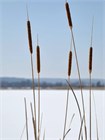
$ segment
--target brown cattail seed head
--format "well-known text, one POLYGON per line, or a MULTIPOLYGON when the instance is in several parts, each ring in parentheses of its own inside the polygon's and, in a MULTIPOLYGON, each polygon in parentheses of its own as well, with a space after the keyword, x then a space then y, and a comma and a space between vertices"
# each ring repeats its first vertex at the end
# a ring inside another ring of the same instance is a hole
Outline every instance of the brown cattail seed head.
POLYGON ((72 51, 69 52, 69 56, 68 67, 68 76, 72 75, 71 74, 72 62, 72 51))
POLYGON ((68 20, 69 25, 72 29, 72 21, 70 11, 68 2, 66 2, 65 7, 66 7, 66 11, 68 20))
POLYGON ((37 72, 40 73, 40 49, 38 45, 37 47, 37 51, 36 49, 37 53, 37 72))
POLYGON ((29 20, 28 19, 27 24, 28 36, 29 48, 31 55, 33 52, 32 46, 32 42, 31 29, 31 25, 29 20))
POLYGON ((93 72, 92 71, 92 57, 93 53, 92 55, 93 51, 93 49, 94 48, 90 47, 89 54, 89 73, 93 72))

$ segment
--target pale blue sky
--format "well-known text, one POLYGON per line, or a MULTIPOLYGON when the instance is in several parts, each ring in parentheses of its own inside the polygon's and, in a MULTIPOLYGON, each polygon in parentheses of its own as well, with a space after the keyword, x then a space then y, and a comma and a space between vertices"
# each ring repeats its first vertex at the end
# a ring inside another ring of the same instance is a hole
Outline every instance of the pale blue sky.
MULTIPOLYGON (((41 77, 67 78, 68 55, 70 46, 70 39, 71 37, 68 25, 65 8, 65 0, 28 0, 28 8, 32 29, 33 48, 34 52, 33 56, 35 73, 35 77, 37 76, 36 71, 36 50, 37 32, 39 36, 39 42, 41 53, 41 77)), ((3 76, 21 77, 30 78, 31 76, 30 56, 28 48, 27 29, 26 22, 27 18, 26 13, 26 4, 25 0, 0 0, 0 77, 3 76)), ((105 33, 105 1, 103 0, 88 0, 84 1, 78 0, 68 0, 70 6, 73 24, 73 29, 76 45, 80 68, 81 78, 88 78, 88 55, 90 44, 90 40, 92 21, 94 15, 94 22, 93 43, 93 67, 92 78, 105 78, 105 61, 104 63, 105 55, 105 43, 104 39, 105 33)), ((77 73, 75 59, 73 56, 72 78, 77 78, 77 73)))

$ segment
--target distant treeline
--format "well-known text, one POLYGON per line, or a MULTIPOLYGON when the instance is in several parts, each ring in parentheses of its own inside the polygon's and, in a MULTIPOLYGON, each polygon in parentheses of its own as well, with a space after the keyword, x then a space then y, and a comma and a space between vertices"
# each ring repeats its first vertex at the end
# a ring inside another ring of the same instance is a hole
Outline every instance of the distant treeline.
MULTIPOLYGON (((18 78, 0 78, 0 89, 6 89, 10 88, 17 89, 31 89, 32 87, 32 81, 30 79, 18 78)), ((46 79, 41 79, 40 85, 42 89, 50 88, 54 88, 52 89, 57 88, 66 89, 68 87, 67 83, 65 79, 48 79, 44 78, 46 79)), ((93 79, 92 82, 92 87, 97 88, 104 88, 105 86, 105 80, 95 79, 93 79)), ((79 82, 77 79, 71 79, 71 83, 72 87, 77 88, 79 88, 80 87, 79 82)), ((88 88, 89 86, 89 80, 85 79, 82 79, 82 87, 84 88, 88 88)), ((35 86, 37 89, 38 84, 37 79, 35 81, 35 86)))

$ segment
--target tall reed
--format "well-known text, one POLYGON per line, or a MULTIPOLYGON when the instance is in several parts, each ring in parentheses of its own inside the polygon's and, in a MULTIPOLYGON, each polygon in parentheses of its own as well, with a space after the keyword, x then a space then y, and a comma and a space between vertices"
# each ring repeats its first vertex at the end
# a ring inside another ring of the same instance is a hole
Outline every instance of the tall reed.
POLYGON ((90 116, 90 140, 91 140, 91 79, 92 65, 92 49, 93 51, 92 47, 90 47, 89 60, 89 68, 90 82, 90 89, 89 102, 90 116))
MULTIPOLYGON (((64 127, 63 136, 63 140, 64 140, 65 136, 66 127, 67 119, 68 109, 69 95, 69 87, 67 93, 66 105, 65 118, 64 127)), ((72 51, 71 49, 69 53, 68 66, 68 79, 70 83, 70 78, 72 65, 72 51)), ((70 46, 71 44, 70 48, 72 48, 72 38, 71 41, 71 43, 70 46)))
POLYGON ((69 24, 70 29, 73 42, 74 51, 75 55, 76 62, 78 75, 79 79, 81 92, 82 103, 84 118, 84 125, 85 135, 85 139, 87 140, 87 133, 86 122, 85 111, 84 100, 82 88, 81 76, 80 75, 79 65, 78 61, 77 54, 76 50, 74 37, 72 28, 73 28, 71 16, 68 2, 65 3, 65 4, 67 16, 69 24))
MULTIPOLYGON (((33 68, 33 57, 32 54, 33 54, 33 47, 32 46, 31 24, 29 19, 29 16, 28 16, 28 9, 26 4, 26 10, 27 10, 27 31, 28 31, 29 52, 30 51, 30 57, 31 57, 31 71, 32 71, 32 89, 33 89, 33 101, 34 101, 34 119, 36 121, 36 101, 35 101, 34 68, 33 68)), ((35 127, 34 127, 35 130, 34 131, 37 130, 37 126, 35 121, 35 127)), ((36 136, 35 139, 37 139, 37 135, 36 136)), ((37 134, 37 133, 36 134, 37 134)))
POLYGON ((37 66, 38 80, 38 140, 40 140, 40 48, 38 44, 38 35, 37 38, 37 46, 36 50, 37 56, 37 66))
POLYGON ((90 89, 89 100, 89 104, 90 114, 89 112, 90 125, 89 123, 90 129, 89 127, 90 135, 89 136, 90 140, 92 139, 91 136, 91 123, 92 125, 91 120, 91 80, 92 66, 92 62, 93 50, 92 46, 93 32, 93 20, 92 22, 92 26, 91 39, 91 45, 89 51, 89 73, 90 85, 90 89))

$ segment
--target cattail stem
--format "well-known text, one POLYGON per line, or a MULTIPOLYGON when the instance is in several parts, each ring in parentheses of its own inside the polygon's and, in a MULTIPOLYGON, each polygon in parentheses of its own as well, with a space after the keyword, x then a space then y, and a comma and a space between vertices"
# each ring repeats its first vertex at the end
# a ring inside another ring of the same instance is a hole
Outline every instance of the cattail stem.
POLYGON ((90 88, 89 101, 89 107, 90 111, 89 115, 90 123, 89 122, 90 129, 89 133, 90 132, 89 138, 90 136, 90 140, 91 140, 91 128, 92 122, 91 124, 92 118, 91 120, 92 116, 91 112, 92 114, 91 109, 91 88, 92 88, 91 84, 91 80, 92 66, 92 62, 93 50, 92 46, 93 36, 93 25, 94 17, 92 21, 92 26, 91 39, 91 46, 89 50, 89 74, 90 84, 90 88))
POLYGON ((43 116, 43 112, 41 115, 40 127, 40 136, 41 134, 42 126, 43 116))
MULTIPOLYGON (((69 95, 69 90, 68 88, 67 94, 66 105, 65 118, 64 127, 63 136, 63 140, 64 140, 65 136, 66 127, 67 119, 68 107, 69 95)), ((68 79, 69 80, 70 80, 69 76, 68 79)))
MULTIPOLYGON (((36 118, 36 105, 35 94, 35 90, 34 79, 34 75, 33 62, 33 58, 31 53, 31 63, 32 77, 32 84, 33 94, 34 108, 34 116, 35 114, 34 118, 35 122, 35 126, 34 126, 36 130, 37 131, 37 125, 36 121, 37 123, 36 118)), ((36 133, 36 140, 37 138, 37 132, 36 133)))
POLYGON ((82 104, 83 108, 84 120, 84 125, 85 135, 85 139, 87 140, 87 130, 86 125, 85 112, 84 101, 82 89, 82 84, 80 74, 78 60, 76 50, 74 38, 72 27, 72 21, 70 12, 69 7, 69 5, 67 1, 66 4, 66 10, 68 19, 69 25, 71 32, 71 34, 73 42, 74 49, 76 61, 78 74, 80 83, 81 92, 82 104))
POLYGON ((79 133, 78 140, 80 140, 81 132, 82 134, 82 129, 84 117, 83 115, 83 118, 81 122, 80 130, 79 133))
POLYGON ((34 136, 35 140, 37 140, 36 137, 37 139, 36 132, 35 123, 34 116, 33 112, 32 103, 30 103, 31 110, 32 120, 34 132, 34 136))
POLYGON ((38 140, 40 140, 40 74, 38 72, 38 140))
POLYGON ((84 125, 85 135, 85 139, 87 140, 87 133, 86 122, 85 111, 84 100, 82 88, 82 85, 80 73, 78 60, 77 55, 75 44, 73 32, 72 28, 71 30, 71 33, 73 42, 74 50, 76 62, 78 75, 79 79, 81 92, 82 104, 84 117, 84 125))
MULTIPOLYGON (((72 50, 71 52, 72 48, 72 37, 71 39, 70 50, 69 54, 68 67, 68 80, 70 83, 70 78, 72 65, 72 50)), ((65 136, 66 127, 67 119, 68 106, 69 94, 69 88, 67 94, 66 106, 65 119, 64 126, 63 139, 64 140, 65 136)))
POLYGON ((90 125, 89 123, 90 127, 90 140, 91 140, 91 79, 92 65, 92 54, 93 50, 91 46, 90 48, 89 57, 89 74, 90 78, 89 76, 90 82, 90 89, 89 100, 89 104, 90 114, 89 112, 90 115, 89 117, 90 121, 90 125))
POLYGON ((90 122, 89 127, 90 125, 89 133, 90 131, 90 140, 91 140, 91 77, 91 73, 89 74, 90 76, 90 89, 89 100, 89 104, 90 114, 89 112, 90 117, 89 115, 90 122))
POLYGON ((91 79, 92 65, 92 47, 90 47, 89 60, 89 69, 90 83, 90 89, 89 100, 89 104, 90 114, 89 112, 90 115, 89 117, 90 121, 90 125, 89 123, 90 127, 90 140, 91 140, 91 79))
MULTIPOLYGON (((32 55, 33 51, 32 42, 31 27, 31 25, 28 14, 28 8, 26 3, 27 17, 27 26, 28 36, 29 48, 31 59, 31 64, 32 78, 32 84, 33 94, 34 108, 34 115, 35 115, 33 120, 35 120, 35 123, 32 124, 36 125, 34 127, 36 131, 37 131, 37 127, 36 118, 36 106, 35 95, 35 91, 34 78, 34 74, 33 63, 33 59, 32 55)), ((35 139, 37 140, 37 132, 36 133, 35 139)))
POLYGON ((29 139, 28 136, 28 125, 27 112, 27 107, 26 102, 26 98, 24 98, 25 109, 25 113, 26 123, 26 132, 27 140, 29 139))
MULTIPOLYGON (((75 93, 71 85, 67 79, 66 81, 67 83, 72 92, 76 102, 79 113, 81 124, 82 122, 82 115, 79 103, 75 93)), ((81 139, 83 140, 83 136, 81 132, 81 139)))

